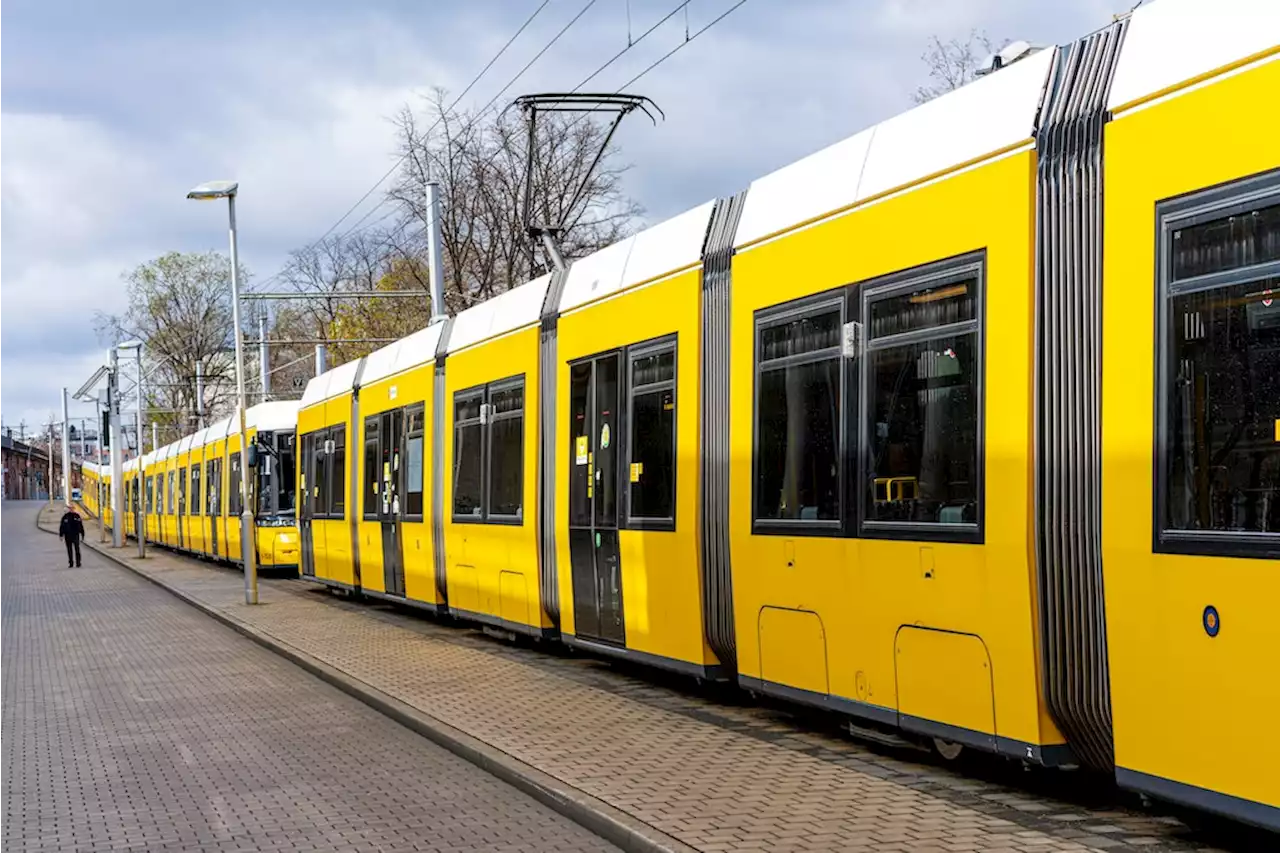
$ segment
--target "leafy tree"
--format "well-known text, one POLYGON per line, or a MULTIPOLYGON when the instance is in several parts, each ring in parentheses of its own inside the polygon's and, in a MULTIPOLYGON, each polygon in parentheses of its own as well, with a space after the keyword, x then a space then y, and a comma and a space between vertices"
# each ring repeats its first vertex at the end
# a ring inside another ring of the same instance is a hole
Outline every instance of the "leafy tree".
MULTIPOLYGON (((228 257, 213 251, 202 253, 169 252, 122 274, 127 294, 126 308, 121 314, 96 313, 95 322, 100 340, 110 346, 133 339, 143 341, 145 422, 155 421, 162 425, 162 441, 172 441, 196 427, 197 398, 196 363, 202 364, 205 419, 207 423, 230 412, 235 404, 234 345, 228 257)), ((133 372, 126 366, 121 369, 121 391, 132 385, 133 372)), ((247 282, 250 274, 241 266, 241 282, 247 282)))

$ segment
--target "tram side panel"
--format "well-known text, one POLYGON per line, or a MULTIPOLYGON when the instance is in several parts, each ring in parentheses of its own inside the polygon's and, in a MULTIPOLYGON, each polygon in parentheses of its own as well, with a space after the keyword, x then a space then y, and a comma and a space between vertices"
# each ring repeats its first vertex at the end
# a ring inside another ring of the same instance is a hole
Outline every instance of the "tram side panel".
POLYGON ((434 370, 434 361, 361 387, 359 399, 357 489, 360 496, 357 514, 360 545, 362 587, 366 590, 431 605, 439 604, 435 581, 430 518, 430 419, 434 370))
POLYGON ((701 281, 698 269, 645 285, 567 313, 558 319, 555 460, 557 561, 562 633, 570 640, 585 641, 662 666, 705 676, 719 664, 704 636, 697 530, 699 463, 698 451, 699 349, 701 281))
POLYGON ((537 530, 537 473, 539 432, 537 422, 539 331, 534 325, 447 355, 445 376, 447 413, 444 421, 450 431, 444 438, 444 470, 452 472, 444 490, 444 527, 448 599, 451 613, 539 637, 555 628, 542 603, 539 578, 537 530))
POLYGON ((1049 763, 1066 755, 1041 699, 1031 536, 1031 395, 1035 156, 1024 149, 736 254, 732 267, 731 506, 733 586, 740 677, 746 686, 934 736, 1049 763), (842 329, 851 321, 861 322, 860 352, 852 359, 842 352, 842 329))
POLYGON ((1280 744, 1274 736, 1280 681, 1274 677, 1280 630, 1274 607, 1280 595, 1280 239, 1280 113, 1269 107, 1280 88, 1280 59, 1271 58, 1133 109, 1120 111, 1106 129, 1103 429, 1103 536, 1106 606, 1118 778, 1121 784, 1280 830, 1280 744))

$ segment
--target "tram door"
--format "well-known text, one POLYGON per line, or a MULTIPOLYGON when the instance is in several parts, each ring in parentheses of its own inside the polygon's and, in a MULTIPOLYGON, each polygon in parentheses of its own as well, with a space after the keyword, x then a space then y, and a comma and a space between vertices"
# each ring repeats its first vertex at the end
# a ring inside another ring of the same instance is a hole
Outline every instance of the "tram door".
POLYGON ((302 437, 301 452, 301 462, 299 466, 300 486, 297 502, 301 557, 301 572, 304 577, 315 577, 315 566, 312 524, 313 506, 312 484, 310 478, 314 470, 315 437, 312 433, 302 437))
POLYGON ((210 554, 215 557, 219 555, 219 543, 218 530, 221 519, 221 459, 217 458, 207 462, 207 484, 208 494, 207 511, 210 527, 210 554))
POLYGON ((382 413, 379 431, 381 467, 381 481, 379 515, 382 537, 382 547, 385 590, 387 594, 404 597, 405 589, 400 519, 402 506, 404 414, 403 408, 382 413))
POLYGON ((614 353, 571 365, 570 411, 571 417, 569 460, 570 469, 569 536, 576 635, 621 645, 625 644, 618 530, 619 525, 618 458, 621 419, 619 415, 621 355, 614 353))

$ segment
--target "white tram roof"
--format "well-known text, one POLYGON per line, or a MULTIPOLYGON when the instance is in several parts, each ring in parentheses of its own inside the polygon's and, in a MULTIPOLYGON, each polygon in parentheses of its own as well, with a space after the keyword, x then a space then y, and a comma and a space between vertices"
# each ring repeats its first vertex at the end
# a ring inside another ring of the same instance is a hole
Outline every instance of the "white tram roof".
POLYGON ((516 330, 536 322, 540 319, 542 307, 551 279, 549 273, 475 305, 457 314, 448 341, 448 352, 452 353, 516 330))
POLYGON ((358 368, 364 357, 345 363, 311 379, 307 384, 300 402, 300 407, 306 407, 338 396, 353 389, 358 368))
MULTIPOLYGON (((297 416, 300 402, 292 400, 281 400, 261 403, 246 409, 246 428, 255 428, 259 431, 272 431, 296 428, 297 416)), ((237 432, 238 428, 233 426, 234 418, 228 418, 222 423, 223 431, 216 436, 222 438, 237 432)))
POLYGON ((444 324, 439 321, 369 354, 366 358, 366 363, 361 375, 361 384, 369 384, 433 361, 444 324))
POLYGON ((1030 140, 1054 50, 1042 50, 962 87, 873 126, 751 183, 734 240, 737 247, 753 243, 805 223, 1030 140))
POLYGON ((1273 0, 1159 0, 1134 11, 1125 37, 1106 108, 1116 111, 1203 75, 1276 48, 1280 43, 1280 2, 1273 0))

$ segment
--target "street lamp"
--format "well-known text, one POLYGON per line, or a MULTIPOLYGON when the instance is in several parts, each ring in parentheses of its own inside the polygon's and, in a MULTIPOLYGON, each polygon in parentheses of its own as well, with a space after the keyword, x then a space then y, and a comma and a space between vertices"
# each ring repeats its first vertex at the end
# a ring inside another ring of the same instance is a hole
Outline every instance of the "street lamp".
POLYGON ((238 254, 235 212, 235 200, 239 183, 232 181, 212 181, 195 187, 187 195, 187 199, 206 200, 227 199, 229 212, 231 281, 235 351, 235 368, 237 387, 237 417, 240 442, 241 474, 241 538, 245 585, 245 602, 251 605, 259 603, 254 541, 254 514, 250 504, 249 489, 250 473, 246 421, 246 397, 244 373, 238 275, 238 254))
POLYGON ((146 471, 143 449, 143 380, 143 341, 133 340, 116 345, 118 350, 136 350, 137 359, 136 416, 136 428, 138 459, 138 485, 137 489, 138 499, 135 509, 136 530, 139 558, 145 558, 145 522, 144 511, 145 507, 146 471))

